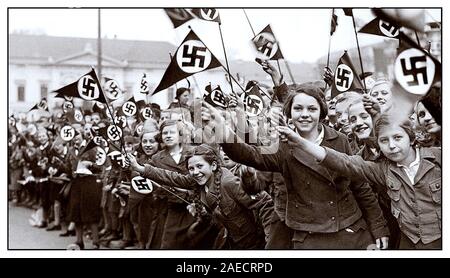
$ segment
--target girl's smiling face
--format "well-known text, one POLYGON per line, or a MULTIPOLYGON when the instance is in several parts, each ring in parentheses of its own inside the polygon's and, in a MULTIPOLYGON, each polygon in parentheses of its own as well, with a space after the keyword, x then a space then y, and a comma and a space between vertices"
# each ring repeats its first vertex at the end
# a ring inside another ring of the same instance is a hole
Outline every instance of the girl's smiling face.
POLYGON ((198 184, 202 186, 206 185, 211 181, 213 176, 214 176, 214 172, 217 168, 218 167, 215 161, 211 163, 213 164, 209 164, 201 155, 195 155, 188 159, 188 168, 189 174, 198 184))

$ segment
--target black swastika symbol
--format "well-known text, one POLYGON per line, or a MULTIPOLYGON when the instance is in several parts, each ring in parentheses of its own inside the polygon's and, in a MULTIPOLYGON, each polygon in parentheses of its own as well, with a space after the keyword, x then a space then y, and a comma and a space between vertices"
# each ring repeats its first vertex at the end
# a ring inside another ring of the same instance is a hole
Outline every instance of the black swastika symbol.
POLYGON ((109 87, 109 92, 113 97, 117 97, 119 93, 119 90, 117 84, 113 83, 111 83, 109 87))
POLYGON ((110 128, 108 132, 112 139, 113 138, 115 139, 121 136, 121 134, 119 130, 119 129, 114 126, 111 128, 110 128))
POLYGON ((346 88, 349 88, 351 84, 349 84, 350 80, 348 76, 352 74, 352 72, 344 68, 337 68, 336 79, 337 80, 336 85, 346 88), (345 82, 345 86, 344 84, 345 82))
POLYGON ((408 76, 406 75, 413 76, 413 80, 406 83, 410 86, 415 86, 419 85, 418 79, 418 75, 421 74, 423 79, 424 84, 428 84, 427 70, 426 66, 419 68, 416 67, 416 64, 420 62, 426 62, 426 55, 422 56, 410 57, 410 60, 411 68, 407 70, 405 58, 400 59, 403 75, 408 76))
POLYGON ((102 161, 103 157, 104 157, 103 153, 98 152, 97 154, 96 152, 96 161, 102 161))
POLYGON ((136 106, 134 104, 130 103, 126 103, 125 105, 124 112, 130 114, 134 114, 135 112, 136 106))
POLYGON ((151 190, 151 189, 145 179, 136 179, 135 182, 136 186, 138 190, 151 190))
POLYGON ((258 39, 255 44, 257 47, 258 51, 259 51, 269 57, 271 56, 271 54, 274 43, 263 36, 259 36, 258 39))
POLYGON ((84 78, 82 87, 82 91, 80 93, 88 98, 94 98, 95 96, 95 88, 96 82, 92 79, 88 78, 84 78))
POLYGON ((70 138, 73 134, 73 130, 71 129, 65 129, 64 131, 64 135, 66 138, 70 138))
POLYGON ((141 90, 143 91, 147 91, 148 87, 147 82, 146 80, 142 80, 141 83, 141 90))
POLYGON ((215 17, 216 13, 216 9, 214 9, 202 8, 202 12, 203 11, 205 15, 209 17, 209 19, 213 19, 215 17))
POLYGON ((226 104, 225 98, 223 94, 219 92, 215 92, 217 93, 214 93, 213 100, 214 102, 218 102, 224 105, 226 104))
POLYGON ((150 118, 152 115, 152 110, 148 108, 146 108, 143 112, 143 116, 146 118, 150 118))
POLYGON ((188 62, 182 62, 182 66, 185 67, 195 67, 196 65, 196 61, 198 60, 199 62, 198 67, 204 68, 205 56, 203 55, 199 55, 198 53, 199 51, 206 52, 206 47, 204 47, 192 46, 192 51, 191 53, 187 52, 189 51, 189 45, 184 45, 183 50, 183 58, 188 58, 191 60, 188 62))
POLYGON ((381 27, 391 34, 393 36, 395 36, 399 30, 399 27, 396 26, 391 24, 388 22, 382 22, 381 25, 381 27))

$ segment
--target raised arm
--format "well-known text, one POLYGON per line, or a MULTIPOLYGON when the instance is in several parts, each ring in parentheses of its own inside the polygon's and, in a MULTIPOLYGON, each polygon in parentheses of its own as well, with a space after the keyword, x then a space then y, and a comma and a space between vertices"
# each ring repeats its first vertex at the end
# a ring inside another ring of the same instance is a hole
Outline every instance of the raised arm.
POLYGON ((364 160, 361 156, 355 155, 351 156, 344 153, 341 153, 332 149, 320 146, 303 138, 297 133, 287 127, 279 126, 277 128, 281 135, 284 141, 288 141, 292 145, 301 149, 313 157, 324 166, 332 170, 339 172, 344 176, 346 176, 353 180, 363 180, 378 185, 384 186, 386 183, 386 169, 384 169, 383 164, 364 160))
POLYGON ((149 164, 141 165, 137 162, 135 157, 129 153, 127 158, 128 158, 130 166, 132 170, 137 172, 143 177, 148 178, 156 182, 161 183, 167 184, 172 186, 181 188, 186 189, 195 189, 197 182, 188 175, 184 175, 176 172, 155 167, 149 164))

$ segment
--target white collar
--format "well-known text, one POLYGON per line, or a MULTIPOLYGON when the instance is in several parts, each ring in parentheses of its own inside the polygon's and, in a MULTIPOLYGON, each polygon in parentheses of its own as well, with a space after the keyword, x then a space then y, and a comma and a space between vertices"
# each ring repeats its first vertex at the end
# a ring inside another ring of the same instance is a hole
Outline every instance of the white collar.
POLYGON ((414 161, 410 163, 410 165, 409 166, 403 165, 402 165, 398 163, 397 164, 398 167, 409 168, 411 168, 417 166, 420 162, 420 156, 419 149, 417 148, 415 149, 416 155, 416 157, 414 161))
POLYGON ((324 128, 325 130, 324 126, 321 126, 321 130, 318 136, 315 140, 314 143, 318 145, 320 145, 322 142, 324 138, 324 128))

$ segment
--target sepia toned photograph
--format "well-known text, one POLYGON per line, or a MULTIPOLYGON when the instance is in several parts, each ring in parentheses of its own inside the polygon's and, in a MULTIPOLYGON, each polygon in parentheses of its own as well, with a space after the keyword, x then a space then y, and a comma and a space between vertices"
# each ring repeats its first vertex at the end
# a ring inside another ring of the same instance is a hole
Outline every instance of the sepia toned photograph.
POLYGON ((350 7, 304 8, 195 8, 190 7, 150 8, 45 8, 7 7, 7 145, 7 250, 14 250, 393 250, 442 250, 442 8, 356 8, 350 7))

